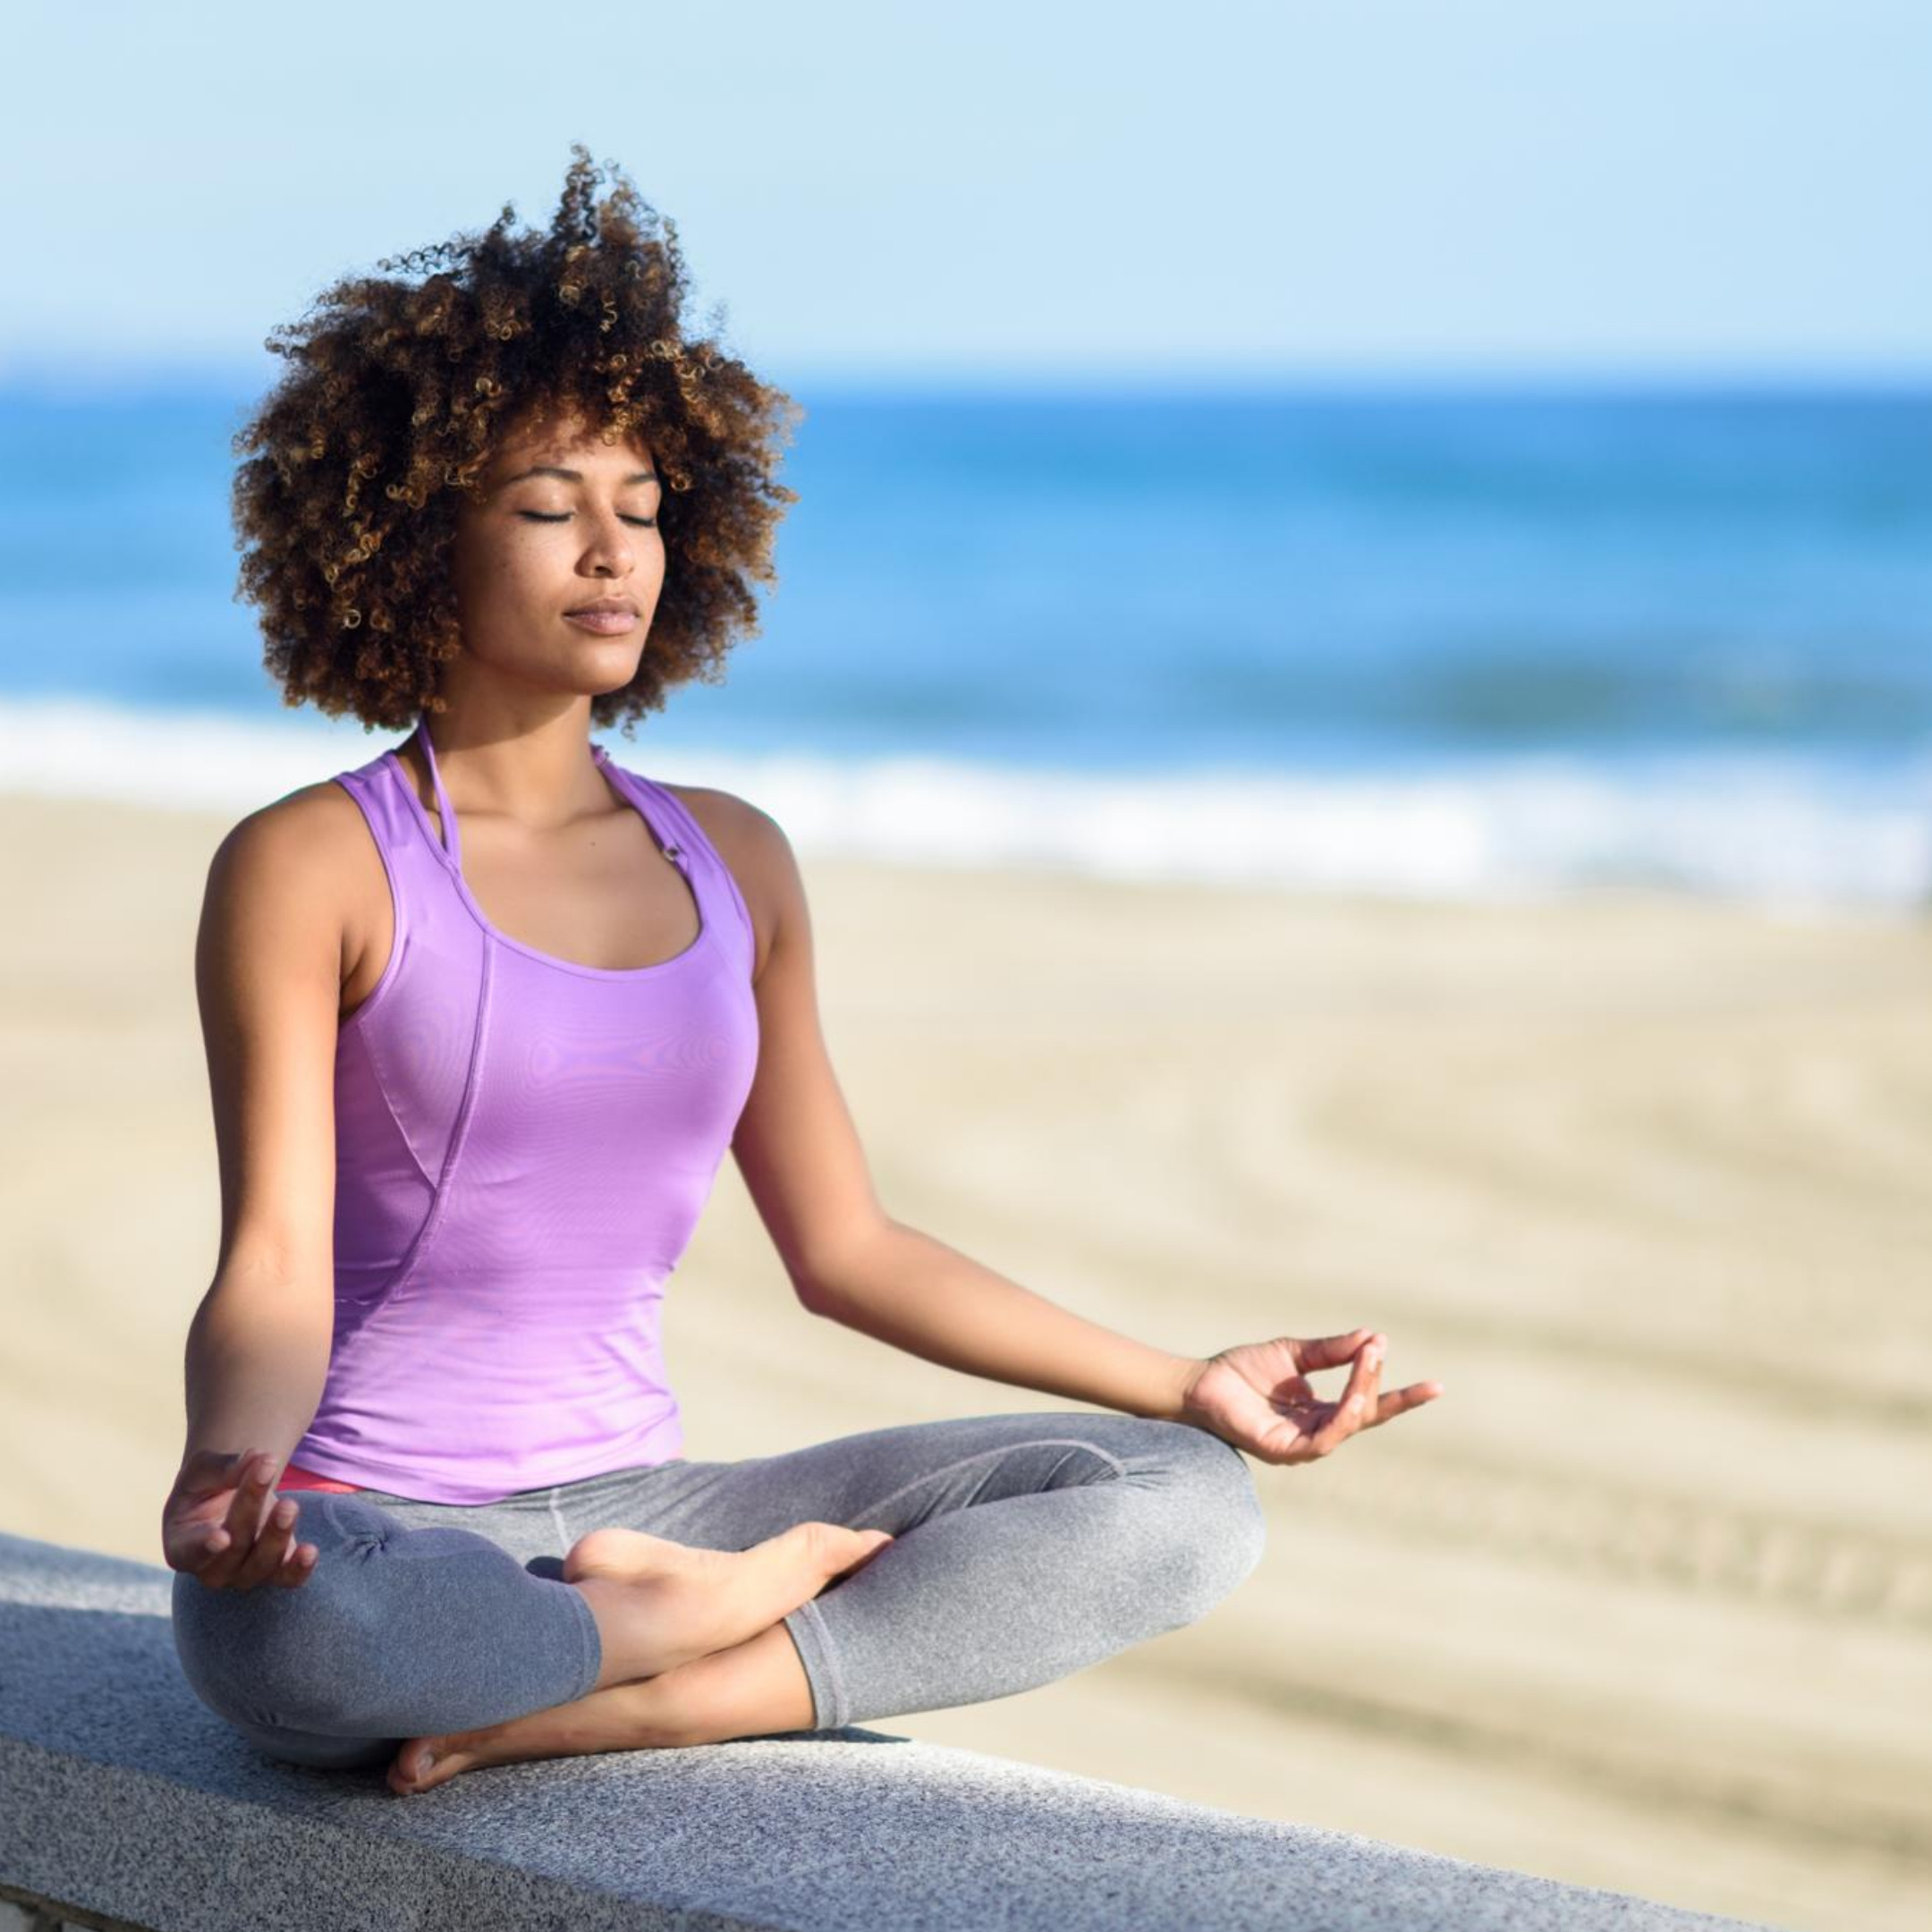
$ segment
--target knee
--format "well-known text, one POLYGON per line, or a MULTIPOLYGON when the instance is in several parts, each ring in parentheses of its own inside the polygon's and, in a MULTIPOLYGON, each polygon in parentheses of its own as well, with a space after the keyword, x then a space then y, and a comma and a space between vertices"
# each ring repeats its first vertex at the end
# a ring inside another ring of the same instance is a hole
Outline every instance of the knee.
POLYGON ((380 1544, 383 1530, 373 1507, 323 1492, 300 1493, 296 1536, 318 1549, 311 1574, 299 1587, 263 1583, 247 1591, 209 1588, 191 1573, 175 1572, 173 1580, 171 1618, 177 1655, 191 1688, 205 1705, 240 1727, 326 1727, 336 1716, 343 1685, 353 1674, 352 1658, 375 1635, 361 1560, 380 1544))
POLYGON ((1243 1453, 1224 1439, 1186 1424, 1161 1424, 1174 1434, 1168 1447, 1175 1477, 1172 1551, 1182 1623, 1202 1617, 1251 1575, 1260 1563, 1267 1544, 1267 1520, 1251 1470, 1243 1453))

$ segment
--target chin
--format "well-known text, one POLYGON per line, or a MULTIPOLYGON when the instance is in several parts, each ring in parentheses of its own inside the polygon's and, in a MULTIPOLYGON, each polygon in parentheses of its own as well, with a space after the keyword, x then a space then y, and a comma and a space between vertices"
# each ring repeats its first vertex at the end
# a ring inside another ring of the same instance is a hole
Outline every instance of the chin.
POLYGON ((624 690, 633 680, 637 672, 639 660, 634 659, 622 672, 585 681, 581 695, 604 696, 624 690))

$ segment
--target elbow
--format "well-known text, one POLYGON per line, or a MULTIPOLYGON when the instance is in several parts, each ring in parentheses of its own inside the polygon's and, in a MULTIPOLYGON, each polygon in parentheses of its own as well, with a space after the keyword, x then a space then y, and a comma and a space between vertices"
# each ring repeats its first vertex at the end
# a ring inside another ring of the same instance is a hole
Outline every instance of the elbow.
POLYGON ((865 1294, 867 1284, 879 1278, 893 1267, 886 1252, 894 1239, 911 1232, 884 1216, 860 1233, 849 1235, 834 1249, 799 1259, 789 1270, 796 1297, 809 1313, 837 1319, 841 1310, 865 1294))
POLYGON ((823 1294, 794 1283, 794 1289, 799 1304, 810 1315, 829 1319, 834 1318, 832 1305, 823 1294))
POLYGON ((836 1318, 836 1310, 843 1304, 831 1276, 795 1270, 791 1277, 796 1300, 808 1313, 830 1319, 836 1318))

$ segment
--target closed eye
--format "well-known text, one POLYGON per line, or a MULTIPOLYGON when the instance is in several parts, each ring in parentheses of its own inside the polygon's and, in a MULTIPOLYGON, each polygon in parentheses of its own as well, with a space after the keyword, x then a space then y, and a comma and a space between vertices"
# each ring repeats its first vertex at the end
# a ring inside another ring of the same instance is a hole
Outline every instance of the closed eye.
MULTIPOLYGON (((568 520, 569 513, 546 513, 525 510, 518 513, 521 516, 536 521, 564 521, 568 520)), ((620 520, 643 527, 657 528, 657 519, 651 518, 623 517, 620 520)))

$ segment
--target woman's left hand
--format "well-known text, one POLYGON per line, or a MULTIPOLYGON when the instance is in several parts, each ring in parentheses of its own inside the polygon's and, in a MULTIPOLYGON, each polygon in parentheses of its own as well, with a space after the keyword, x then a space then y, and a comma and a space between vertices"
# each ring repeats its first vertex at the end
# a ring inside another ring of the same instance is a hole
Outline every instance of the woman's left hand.
POLYGON ((1443 1393, 1440 1383, 1421 1382, 1384 1394, 1378 1381, 1387 1338, 1378 1332, 1360 1328, 1348 1334, 1315 1339, 1287 1337, 1231 1347, 1204 1360, 1184 1387, 1180 1419, 1218 1436, 1270 1464, 1293 1464, 1325 1457, 1352 1435, 1423 1405, 1443 1393), (1353 1362, 1338 1401, 1318 1399, 1306 1378, 1307 1372, 1353 1362))

